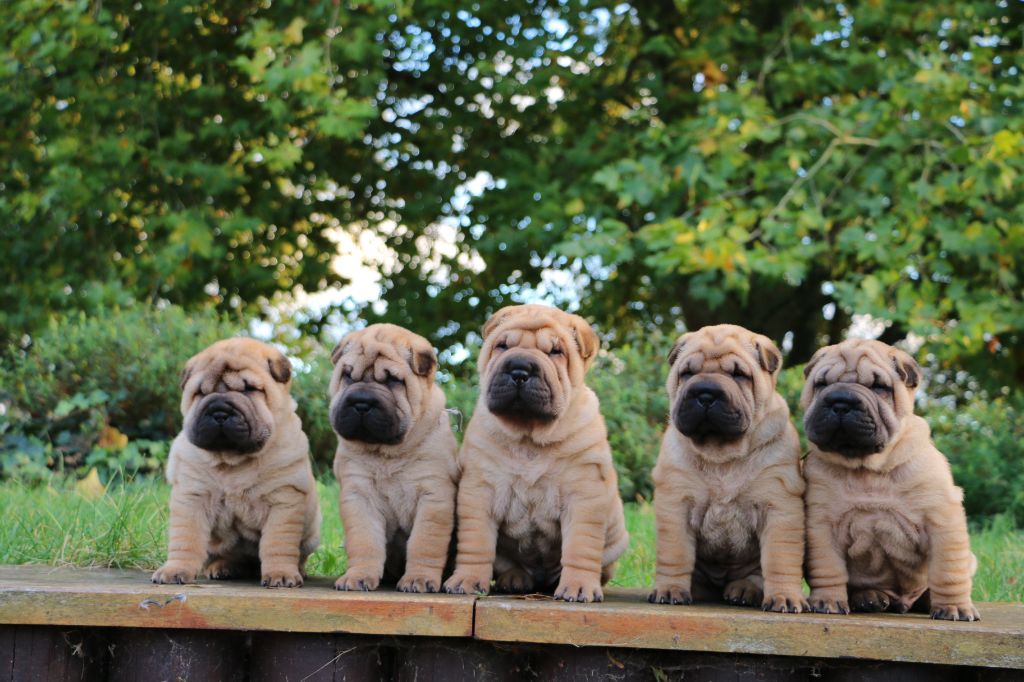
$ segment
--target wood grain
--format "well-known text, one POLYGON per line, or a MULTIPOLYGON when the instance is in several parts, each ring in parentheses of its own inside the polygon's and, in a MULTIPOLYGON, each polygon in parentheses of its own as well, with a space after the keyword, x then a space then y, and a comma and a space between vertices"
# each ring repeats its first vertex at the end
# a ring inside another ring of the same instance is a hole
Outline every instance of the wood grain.
POLYGON ((671 606, 647 604, 645 590, 611 590, 600 604, 569 604, 547 599, 496 597, 482 597, 477 601, 475 636, 482 640, 714 652, 830 658, 849 658, 1024 669, 1024 604, 978 604, 983 620, 975 623, 934 621, 923 615, 866 615, 834 616, 811 614, 775 614, 749 608, 712 605, 671 606))
POLYGON ((206 581, 190 585, 151 585, 148 573, 133 571, 68 569, 33 566, 0 566, 0 623, 92 626, 343 633, 389 635, 424 635, 448 637, 472 637, 474 597, 439 594, 413 595, 395 592, 386 588, 373 593, 342 593, 334 590, 332 579, 311 577, 303 588, 267 589, 252 581, 206 581))

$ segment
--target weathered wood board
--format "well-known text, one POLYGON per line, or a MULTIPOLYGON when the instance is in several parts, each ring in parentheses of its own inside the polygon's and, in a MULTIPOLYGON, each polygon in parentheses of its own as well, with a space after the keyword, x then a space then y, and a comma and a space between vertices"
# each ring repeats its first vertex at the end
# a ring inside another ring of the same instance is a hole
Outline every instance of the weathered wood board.
POLYGON ((600 604, 568 604, 548 599, 501 597, 482 597, 476 604, 475 637, 485 640, 595 646, 830 658, 846 658, 1024 669, 1024 604, 980 604, 982 620, 975 623, 934 621, 925 615, 868 614, 836 615, 765 613, 757 609, 714 605, 667 606, 647 604, 645 590, 611 590, 600 604))
POLYGON ((333 580, 312 577, 301 589, 267 589, 249 581, 205 581, 190 585, 151 585, 148 573, 133 571, 65 569, 34 566, 0 566, 0 624, 93 626, 338 633, 390 635, 423 635, 439 637, 472 637, 474 597, 442 594, 410 595, 386 589, 371 593, 344 593, 333 590, 333 580))

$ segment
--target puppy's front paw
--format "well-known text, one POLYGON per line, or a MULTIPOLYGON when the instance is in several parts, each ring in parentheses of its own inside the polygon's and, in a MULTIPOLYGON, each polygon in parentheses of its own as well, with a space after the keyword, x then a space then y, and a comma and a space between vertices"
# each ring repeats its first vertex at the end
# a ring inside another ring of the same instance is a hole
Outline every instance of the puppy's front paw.
POLYGON ((422 571, 412 570, 406 572, 397 584, 397 590, 402 592, 417 593, 433 593, 439 590, 441 583, 440 571, 422 571))
POLYGON ((292 567, 268 567, 263 569, 261 577, 261 584, 266 587, 301 587, 303 584, 303 577, 297 566, 292 567))
POLYGON ((762 610, 769 611, 787 613, 797 613, 806 612, 810 610, 808 602, 804 597, 800 588, 792 588, 790 589, 776 589, 766 590, 762 604, 762 610))
POLYGON ((554 593, 555 598, 570 602, 598 602, 603 601, 603 594, 599 573, 591 573, 584 571, 563 569, 560 581, 554 593))
POLYGON ((956 604, 947 604, 933 603, 931 606, 931 618, 935 619, 959 621, 980 621, 980 615, 978 611, 970 600, 965 602, 956 604))
POLYGON ((808 602, 811 610, 816 613, 831 614, 839 614, 846 615, 850 613, 846 589, 840 589, 832 590, 824 589, 816 590, 812 589, 808 602))
POLYGON ((169 561, 152 574, 151 581, 157 584, 182 584, 194 582, 199 571, 198 567, 191 566, 176 562, 169 561))
POLYGON ((650 603, 669 604, 676 605, 681 604, 688 605, 693 603, 689 586, 678 583, 656 583, 654 589, 649 595, 648 600, 650 603))
POLYGON ((491 575, 490 571, 481 571, 475 572, 471 570, 457 568, 455 572, 444 584, 444 588, 446 592, 454 594, 479 594, 486 595, 490 589, 491 575))
POLYGON ((376 590, 379 585, 380 579, 379 575, 353 569, 349 569, 342 576, 337 579, 334 586, 336 590, 343 591, 371 591, 376 590))

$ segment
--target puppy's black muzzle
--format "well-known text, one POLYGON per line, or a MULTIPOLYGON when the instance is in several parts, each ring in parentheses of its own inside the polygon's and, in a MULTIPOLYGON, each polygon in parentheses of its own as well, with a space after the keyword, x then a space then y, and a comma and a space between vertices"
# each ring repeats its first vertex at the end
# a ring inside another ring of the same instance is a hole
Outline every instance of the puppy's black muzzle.
POLYGON ((714 381, 706 380, 697 380, 685 388, 685 393, 678 402, 672 418, 677 429, 686 436, 699 442, 712 438, 726 441, 736 439, 746 432, 749 425, 746 415, 733 405, 725 389, 714 381))
POLYGON ((214 396, 203 406, 199 415, 191 424, 187 434, 189 441, 201 449, 217 452, 233 452, 241 454, 248 454, 261 450, 267 439, 257 435, 244 410, 227 397, 214 396))
POLYGON ((520 419, 549 421, 556 417, 552 404, 552 392, 542 375, 540 364, 535 360, 527 356, 521 354, 508 357, 503 363, 490 382, 487 393, 488 407, 492 413, 502 416, 520 419))
POLYGON ((374 444, 397 444, 404 438, 405 431, 392 400, 380 395, 375 391, 363 388, 350 388, 332 410, 331 421, 334 430, 344 439, 374 444))
POLYGON ((823 450, 838 453, 846 457, 855 458, 864 457, 881 451, 885 445, 885 440, 877 423, 863 397, 851 390, 840 386, 824 390, 816 404, 805 416, 805 431, 809 440, 823 450))

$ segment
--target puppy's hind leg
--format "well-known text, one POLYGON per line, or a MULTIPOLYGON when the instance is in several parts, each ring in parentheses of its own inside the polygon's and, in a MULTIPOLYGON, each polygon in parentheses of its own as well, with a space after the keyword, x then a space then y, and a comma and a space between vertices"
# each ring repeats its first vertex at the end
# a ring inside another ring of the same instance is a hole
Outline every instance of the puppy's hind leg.
POLYGON ((725 585, 723 596, 725 601, 734 605, 753 606, 761 606, 763 598, 764 580, 760 574, 752 574, 747 577, 731 581, 725 585))
POLYGON ((517 594, 526 594, 535 591, 536 585, 533 576, 522 566, 499 554, 496 558, 495 563, 496 578, 495 583, 495 591, 504 593, 517 594))

